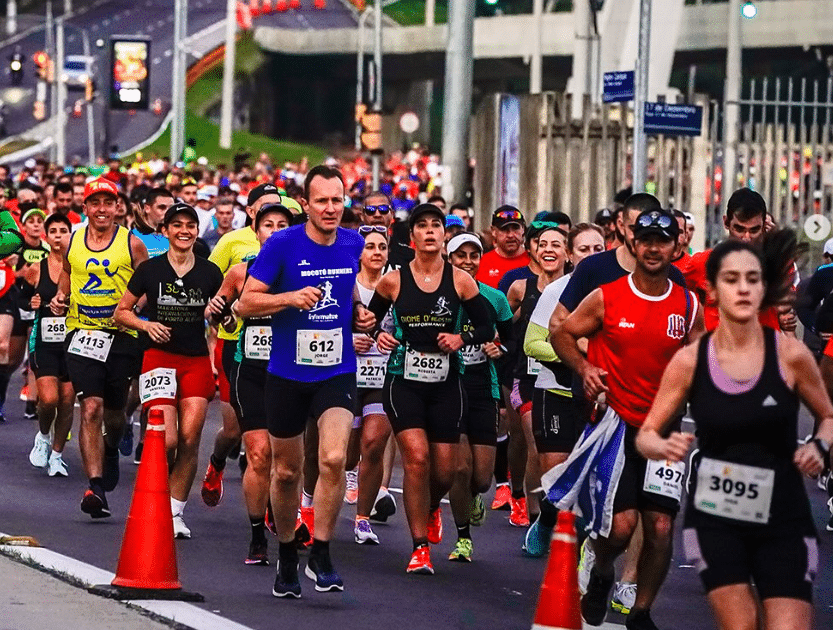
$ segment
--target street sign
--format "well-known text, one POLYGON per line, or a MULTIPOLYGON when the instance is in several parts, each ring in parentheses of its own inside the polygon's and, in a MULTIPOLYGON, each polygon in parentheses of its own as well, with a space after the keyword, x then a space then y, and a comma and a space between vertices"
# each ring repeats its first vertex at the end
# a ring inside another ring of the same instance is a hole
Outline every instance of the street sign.
POLYGON ((612 72, 604 73, 603 78, 603 103, 620 102, 626 102, 634 99, 634 71, 623 71, 621 72, 612 72))
POLYGON ((402 114, 399 123, 402 131, 407 134, 413 134, 419 129, 419 117, 413 112, 408 111, 402 114))
POLYGON ((644 123, 646 133, 670 135, 676 135, 697 136, 701 135, 703 110, 700 106, 685 104, 674 104, 650 102, 645 102, 644 123))
POLYGON ((111 42, 111 66, 109 70, 110 86, 110 105, 113 110, 147 110, 149 105, 150 69, 149 59, 150 40, 146 38, 126 36, 114 36, 111 42))

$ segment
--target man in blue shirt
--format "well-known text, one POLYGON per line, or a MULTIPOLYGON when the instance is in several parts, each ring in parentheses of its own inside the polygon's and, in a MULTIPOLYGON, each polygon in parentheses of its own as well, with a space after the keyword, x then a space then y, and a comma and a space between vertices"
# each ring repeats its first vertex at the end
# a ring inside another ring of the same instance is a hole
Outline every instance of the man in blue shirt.
POLYGON ((300 597, 301 591, 298 575, 298 555, 294 540, 306 421, 310 416, 318 421, 319 476, 314 495, 316 521, 313 543, 305 574, 316 582, 316 591, 343 591, 343 584, 330 559, 329 544, 344 495, 346 451, 354 415, 356 396, 356 360, 352 342, 352 327, 361 332, 371 330, 376 320, 355 295, 355 281, 364 240, 359 234, 339 227, 344 209, 344 185, 340 171, 326 166, 316 166, 306 176, 303 206, 309 221, 274 234, 264 245, 252 266, 237 308, 240 317, 272 316, 272 344, 265 390, 265 400, 272 452, 271 502, 279 541, 279 563, 272 595, 279 597, 300 597))

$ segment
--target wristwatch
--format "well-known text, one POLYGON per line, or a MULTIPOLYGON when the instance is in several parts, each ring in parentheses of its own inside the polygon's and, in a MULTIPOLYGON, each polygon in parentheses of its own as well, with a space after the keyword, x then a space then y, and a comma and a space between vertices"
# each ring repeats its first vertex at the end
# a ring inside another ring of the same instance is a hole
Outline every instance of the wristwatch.
POLYGON ((826 441, 818 437, 812 438, 812 442, 816 447, 819 451, 826 467, 829 467, 830 463, 830 445, 826 441))

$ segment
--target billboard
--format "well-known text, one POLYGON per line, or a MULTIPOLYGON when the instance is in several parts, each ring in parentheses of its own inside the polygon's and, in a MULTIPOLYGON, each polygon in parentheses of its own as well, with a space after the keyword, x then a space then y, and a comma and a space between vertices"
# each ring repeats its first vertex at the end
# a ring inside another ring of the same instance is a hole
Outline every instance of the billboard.
POLYGON ((145 38, 124 36, 113 36, 111 40, 110 97, 110 107, 115 110, 131 110, 148 109, 149 99, 150 73, 150 40, 145 38))

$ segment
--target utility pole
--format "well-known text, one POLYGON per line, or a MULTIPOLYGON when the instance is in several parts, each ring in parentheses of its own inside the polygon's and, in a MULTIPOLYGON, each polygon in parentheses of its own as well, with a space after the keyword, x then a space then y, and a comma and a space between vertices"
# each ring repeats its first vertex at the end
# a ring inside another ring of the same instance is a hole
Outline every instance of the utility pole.
MULTIPOLYGON (((356 101, 356 112, 358 115, 359 107, 364 103, 364 72, 365 40, 366 26, 367 20, 374 10, 372 7, 366 7, 360 16, 358 22, 357 70, 356 101)), ((355 133, 355 147, 356 151, 361 151, 362 147, 361 139, 362 127, 362 123, 357 114, 355 133)))
POLYGON ((449 0, 448 33, 445 74, 445 99, 443 116, 442 161, 444 166, 443 181, 443 194, 450 204, 462 200, 465 191, 468 167, 468 136, 472 97, 473 65, 473 32, 475 3, 468 0, 449 0))
POLYGON ((17 11, 16 0, 7 0, 7 10, 6 31, 7 35, 13 35, 17 30, 17 11))
POLYGON ((740 99, 742 72, 741 62, 742 50, 741 27, 741 0, 730 0, 728 10, 726 79, 724 96, 723 165, 722 189, 725 197, 733 192, 737 184, 737 151, 740 99))
POLYGON ((172 105, 173 115, 171 125, 170 158, 173 163, 179 161, 185 146, 185 90, 186 52, 184 48, 184 42, 187 32, 187 0, 175 0, 174 11, 174 37, 172 95, 172 105))
POLYGON ((65 109, 66 101, 66 85, 63 78, 64 59, 65 55, 64 18, 60 17, 57 22, 55 65, 55 79, 57 107, 52 114, 55 122, 55 136, 56 164, 63 166, 66 162, 66 126, 67 122, 65 109))
POLYGON ((648 99, 648 84, 650 61, 651 9, 652 0, 640 0, 639 40, 635 76, 634 119, 634 133, 632 167, 632 189, 634 193, 644 192, 647 176, 647 140, 644 127, 644 119, 645 105, 648 99))
MULTIPOLYGON (((86 116, 88 143, 88 164, 92 166, 95 162, 95 139, 93 99, 86 103, 86 116)), ((85 29, 81 31, 82 36, 83 54, 87 57, 91 57, 91 50, 90 46, 89 35, 85 29)), ((102 88, 103 84, 100 76, 97 80, 94 76, 91 80, 98 81, 99 90, 102 90, 99 94, 104 94, 102 88)), ((102 98, 106 100, 106 93, 102 98)), ((105 68, 99 68, 102 72, 105 68)), ((105 103, 105 107, 109 104, 105 103)))
POLYGON ((435 0, 425 0, 425 26, 435 26, 435 0))
POLYGON ((236 50, 236 33, 237 29, 236 14, 237 0, 227 0, 227 7, 225 37, 225 49, 222 91, 221 116, 219 143, 221 148, 230 149, 232 145, 232 117, 234 102, 234 78, 236 50))
POLYGON ((593 51, 593 43, 591 31, 592 17, 589 0, 580 0, 573 3, 574 37, 574 50, 572 62, 572 71, 571 84, 572 88, 571 115, 573 119, 581 119, 583 111, 583 95, 593 93, 591 82, 593 51))
POLYGON ((69 16, 72 12, 72 0, 64 0, 64 12, 63 12, 65 17, 69 16))
POLYGON ((530 59, 530 94, 540 94, 542 90, 542 50, 543 26, 544 0, 533 0, 533 16, 532 53, 530 59))
MULTIPOLYGON (((374 112, 381 113, 382 109, 382 24, 382 4, 381 0, 374 0, 374 18, 375 22, 374 45, 375 86, 374 105, 374 112)), ((382 154, 374 153, 372 157, 372 179, 373 189, 378 190, 380 183, 382 154)))

